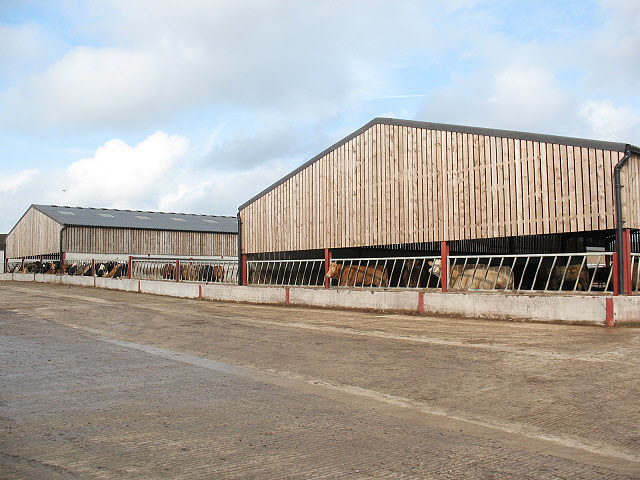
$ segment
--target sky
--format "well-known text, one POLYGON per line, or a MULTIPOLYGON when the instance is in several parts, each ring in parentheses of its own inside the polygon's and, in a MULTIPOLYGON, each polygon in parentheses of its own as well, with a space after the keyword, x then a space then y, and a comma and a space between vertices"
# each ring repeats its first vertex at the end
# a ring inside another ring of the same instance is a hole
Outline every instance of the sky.
POLYGON ((615 141, 640 145, 640 1, 634 0, 494 0, 391 0, 289 0, 62 0, 56 1, 0 0, 0 233, 8 233, 32 203, 217 215, 236 215, 238 206, 311 158, 378 116, 615 141))

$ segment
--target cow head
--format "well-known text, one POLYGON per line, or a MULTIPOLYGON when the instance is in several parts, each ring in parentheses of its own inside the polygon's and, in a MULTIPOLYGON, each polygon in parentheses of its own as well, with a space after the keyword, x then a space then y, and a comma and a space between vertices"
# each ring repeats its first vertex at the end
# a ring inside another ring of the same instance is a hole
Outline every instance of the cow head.
POLYGON ((428 264, 430 267, 429 271, 434 275, 436 276, 440 276, 442 271, 441 259, 434 259, 433 261, 429 261, 428 264))
POLYGON ((339 278, 342 267, 342 265, 337 263, 338 262, 333 262, 330 266, 326 275, 327 278, 337 279, 339 278))

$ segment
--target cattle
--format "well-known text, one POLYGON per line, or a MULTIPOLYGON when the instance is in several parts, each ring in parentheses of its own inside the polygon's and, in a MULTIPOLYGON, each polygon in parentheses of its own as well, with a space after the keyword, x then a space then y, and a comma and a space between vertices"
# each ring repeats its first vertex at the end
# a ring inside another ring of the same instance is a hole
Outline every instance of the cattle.
POLYGON ((176 265, 172 263, 168 263, 164 265, 163 266, 161 270, 161 275, 163 279, 175 279, 175 277, 176 265))
POLYGON ((340 286, 388 286, 389 283, 388 274, 384 266, 347 265, 343 265, 333 261, 325 277, 337 280, 340 286))
POLYGON ((219 265, 204 265, 199 271, 198 276, 198 280, 208 282, 224 282, 224 268, 219 265))
POLYGON ((549 290, 566 290, 587 291, 589 288, 589 284, 590 280, 587 266, 577 265, 570 265, 566 266, 555 266, 552 271, 549 283, 549 290))
MULTIPOLYGON (((494 289, 503 290, 514 289, 514 280, 511 267, 507 266, 494 267, 483 265, 474 265, 454 265, 451 270, 449 277, 449 283, 448 288, 452 290, 467 290, 471 289, 480 290, 494 289)), ((428 262, 431 267, 430 270, 433 275, 441 276, 442 268, 441 260, 436 259, 428 262)))
POLYGON ((180 280, 193 281, 197 280, 199 275, 200 266, 191 264, 185 264, 180 264, 180 280))
POLYGON ((429 268, 428 268, 425 260, 421 259, 407 259, 402 272, 402 279, 405 287, 414 288, 425 288, 429 287, 436 288, 438 285, 438 277, 429 274, 429 268))

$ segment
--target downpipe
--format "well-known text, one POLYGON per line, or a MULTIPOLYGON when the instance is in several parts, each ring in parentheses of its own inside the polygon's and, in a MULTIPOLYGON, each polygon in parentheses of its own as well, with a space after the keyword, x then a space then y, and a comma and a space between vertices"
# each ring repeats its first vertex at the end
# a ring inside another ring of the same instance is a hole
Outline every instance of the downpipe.
POLYGON ((621 160, 614 166, 614 184, 615 200, 616 222, 616 246, 618 273, 618 282, 620 295, 624 295, 630 293, 625 291, 624 276, 623 233, 624 220, 622 213, 622 199, 621 170, 630 158, 632 153, 640 154, 640 151, 627 144, 625 154, 621 160))

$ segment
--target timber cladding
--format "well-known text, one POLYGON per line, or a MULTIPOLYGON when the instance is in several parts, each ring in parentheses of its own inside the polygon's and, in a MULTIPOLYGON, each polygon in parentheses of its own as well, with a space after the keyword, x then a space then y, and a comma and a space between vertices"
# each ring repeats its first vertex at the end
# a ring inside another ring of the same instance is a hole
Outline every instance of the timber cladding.
POLYGON ((134 255, 169 255, 192 256, 237 256, 237 234, 229 233, 217 233, 178 231, 148 230, 113 228, 67 226, 62 233, 62 246, 64 252, 113 254, 122 253, 134 255))
POLYGON ((37 210, 30 208, 6 237, 6 258, 13 258, 26 257, 34 255, 51 254, 60 252, 60 233, 63 226, 37 210))
MULTIPOLYGON (((240 208, 243 253, 252 253, 384 245, 563 233, 615 229, 613 169, 624 155, 624 144, 462 127, 450 130, 431 124, 377 119, 329 149, 240 208)), ((633 155, 621 171, 624 228, 640 228, 640 157, 633 155)))

